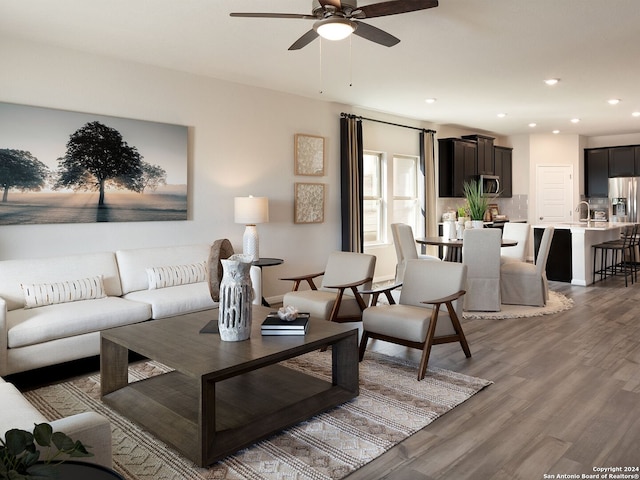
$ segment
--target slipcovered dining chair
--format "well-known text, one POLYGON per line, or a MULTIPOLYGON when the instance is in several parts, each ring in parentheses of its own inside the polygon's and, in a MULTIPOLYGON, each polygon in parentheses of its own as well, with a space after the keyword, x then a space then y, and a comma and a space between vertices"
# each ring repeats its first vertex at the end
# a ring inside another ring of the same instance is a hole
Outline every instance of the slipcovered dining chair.
POLYGON ((336 322, 361 321, 362 311, 366 308, 367 296, 360 295, 359 290, 367 290, 371 288, 371 284, 374 274, 376 260, 375 256, 362 253, 346 252, 333 252, 329 256, 324 272, 286 278, 281 279, 294 281, 293 290, 285 294, 283 298, 283 306, 294 306, 299 312, 309 312, 311 316, 336 322), (302 282, 306 282, 310 289, 306 290, 298 290, 302 282), (321 276, 322 280, 319 288, 313 280, 321 276))
POLYGON ((504 263, 515 261, 525 261, 525 257, 527 250, 530 233, 530 224, 526 223, 513 223, 509 222, 504 225, 502 237, 505 239, 514 240, 518 242, 516 246, 501 247, 501 262, 504 263))
POLYGON ((421 381, 425 375, 432 346, 445 343, 459 342, 467 358, 471 357, 470 349, 459 320, 462 311, 460 298, 464 295, 467 268, 464 264, 448 262, 427 262, 413 259, 407 261, 403 286, 398 304, 370 306, 363 312, 363 331, 358 358, 363 359, 369 338, 382 340, 422 350, 422 354, 417 377, 421 381))
POLYGON ((482 229, 468 229, 464 231, 462 250, 463 264, 467 265, 467 293, 464 299, 464 311, 501 311, 500 275, 501 267, 500 253, 502 232, 496 228, 484 228, 482 229))
POLYGON ((507 304, 537 306, 545 306, 549 297, 546 270, 546 265, 555 227, 546 227, 543 233, 535 264, 524 262, 509 262, 501 265, 501 287, 502 303, 507 304))
POLYGON ((418 254, 414 235, 411 225, 400 223, 395 223, 390 225, 392 233, 395 248, 397 257, 396 274, 395 281, 401 283, 403 279, 406 261, 415 259, 432 260, 440 260, 438 257, 424 254, 418 254))

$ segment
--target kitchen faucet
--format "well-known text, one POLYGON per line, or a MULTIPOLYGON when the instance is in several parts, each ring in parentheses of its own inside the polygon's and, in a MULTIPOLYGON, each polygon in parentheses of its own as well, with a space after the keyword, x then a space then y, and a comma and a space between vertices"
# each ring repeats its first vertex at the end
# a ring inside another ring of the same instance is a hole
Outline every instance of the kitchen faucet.
POLYGON ((589 222, 590 220, 590 212, 591 208, 590 207, 590 203, 587 201, 581 201, 576 208, 576 212, 580 212, 581 208, 580 208, 582 204, 586 205, 587 209, 587 217, 585 218, 579 218, 579 221, 585 222, 583 221, 589 222))

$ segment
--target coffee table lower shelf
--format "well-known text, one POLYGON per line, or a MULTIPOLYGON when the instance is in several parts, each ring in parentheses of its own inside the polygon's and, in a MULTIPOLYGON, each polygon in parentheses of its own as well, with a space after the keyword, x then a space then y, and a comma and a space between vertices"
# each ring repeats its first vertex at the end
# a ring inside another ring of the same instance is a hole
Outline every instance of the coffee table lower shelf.
POLYGON ((217 382, 213 388, 206 388, 196 379, 176 371, 129 384, 103 396, 103 401, 110 406, 152 433, 201 466, 208 465, 273 434, 355 397, 358 391, 347 389, 324 380, 276 364, 217 382), (215 427, 209 439, 204 438, 208 431, 203 420, 201 400, 201 388, 215 397, 215 427))

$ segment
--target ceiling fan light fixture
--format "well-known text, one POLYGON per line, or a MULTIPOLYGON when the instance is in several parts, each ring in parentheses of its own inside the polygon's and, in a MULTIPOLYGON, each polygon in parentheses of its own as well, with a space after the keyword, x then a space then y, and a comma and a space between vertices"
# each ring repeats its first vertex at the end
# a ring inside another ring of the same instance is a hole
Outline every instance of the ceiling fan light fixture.
POLYGON ((345 39, 354 32, 357 26, 356 23, 345 18, 337 17, 332 17, 316 22, 313 27, 314 29, 322 38, 335 41, 345 39))

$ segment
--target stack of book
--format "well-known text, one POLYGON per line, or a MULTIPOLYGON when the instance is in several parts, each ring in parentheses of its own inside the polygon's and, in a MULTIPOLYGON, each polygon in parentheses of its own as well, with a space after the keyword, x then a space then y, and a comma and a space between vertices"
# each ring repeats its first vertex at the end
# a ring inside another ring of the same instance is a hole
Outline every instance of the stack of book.
POLYGON ((273 312, 263 321, 261 328, 262 335, 305 335, 307 331, 309 322, 309 313, 299 313, 296 319, 292 321, 288 321, 280 319, 277 313, 273 312))

